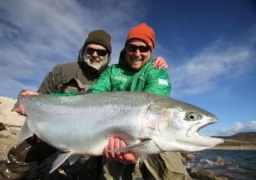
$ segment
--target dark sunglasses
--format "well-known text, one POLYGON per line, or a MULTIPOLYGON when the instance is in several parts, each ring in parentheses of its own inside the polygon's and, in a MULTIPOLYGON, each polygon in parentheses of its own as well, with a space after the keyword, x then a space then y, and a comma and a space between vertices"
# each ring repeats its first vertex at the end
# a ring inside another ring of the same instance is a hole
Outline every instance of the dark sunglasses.
POLYGON ((87 48, 86 51, 86 53, 91 55, 95 53, 93 52, 96 52, 98 56, 104 56, 109 53, 107 52, 109 51, 101 49, 87 48))
POLYGON ((150 49, 150 47, 148 46, 137 46, 132 44, 128 44, 127 47, 128 51, 132 52, 136 52, 137 50, 137 49, 142 53, 148 52, 150 49))

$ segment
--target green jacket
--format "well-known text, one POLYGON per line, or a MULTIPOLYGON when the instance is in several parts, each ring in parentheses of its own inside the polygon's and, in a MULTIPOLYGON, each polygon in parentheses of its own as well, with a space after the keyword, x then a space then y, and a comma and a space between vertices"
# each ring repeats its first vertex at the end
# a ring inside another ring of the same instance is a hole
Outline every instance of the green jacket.
POLYGON ((119 63, 111 66, 102 73, 99 78, 87 91, 91 93, 108 92, 123 91, 137 91, 144 92, 161 95, 166 96, 170 96, 171 86, 170 80, 166 70, 158 69, 152 66, 153 57, 151 57, 150 61, 144 65, 142 69, 138 71, 133 70, 129 67, 124 59, 124 50, 120 54, 119 63))

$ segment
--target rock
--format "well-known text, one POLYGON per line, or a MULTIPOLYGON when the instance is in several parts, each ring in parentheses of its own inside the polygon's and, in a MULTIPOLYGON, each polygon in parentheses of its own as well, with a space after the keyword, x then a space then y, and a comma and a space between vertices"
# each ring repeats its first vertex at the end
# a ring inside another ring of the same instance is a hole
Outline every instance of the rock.
POLYGON ((3 130, 5 131, 0 131, 0 137, 3 138, 10 138, 12 136, 12 132, 7 130, 3 130))
POLYGON ((219 157, 217 157, 215 163, 215 164, 220 165, 224 165, 224 163, 225 163, 223 158, 219 157))
POLYGON ((16 135, 24 121, 25 117, 19 115, 15 112, 11 112, 11 111, 13 107, 16 102, 16 100, 10 98, 4 97, 0 97, 0 150, 1 148, 0 155, 0 160, 2 160, 6 159, 6 156, 10 148, 16 145, 18 142, 16 139, 16 135))
POLYGON ((217 173, 198 168, 191 168, 193 169, 188 169, 188 172, 191 177, 192 178, 198 180, 228 180, 228 178, 217 173))
POLYGON ((190 153, 187 153, 186 155, 186 159, 190 161, 193 160, 195 160, 195 158, 194 154, 190 153))
POLYGON ((0 97, 0 122, 2 123, 6 126, 17 126, 19 127, 23 125, 25 118, 26 117, 22 116, 15 112, 11 112, 11 111, 13 107, 16 102, 16 100, 10 98, 4 97, 0 97))
POLYGON ((5 130, 6 130, 6 129, 3 123, 0 123, 0 131, 5 130))
POLYGON ((15 138, 16 136, 12 134, 13 133, 7 130, 5 131, 0 131, 0 148, 1 146, 0 160, 2 160, 6 159, 6 156, 10 148, 16 145, 18 142, 15 138))
POLYGON ((193 153, 180 153, 183 164, 184 163, 187 161, 191 161, 195 160, 195 157, 193 153))

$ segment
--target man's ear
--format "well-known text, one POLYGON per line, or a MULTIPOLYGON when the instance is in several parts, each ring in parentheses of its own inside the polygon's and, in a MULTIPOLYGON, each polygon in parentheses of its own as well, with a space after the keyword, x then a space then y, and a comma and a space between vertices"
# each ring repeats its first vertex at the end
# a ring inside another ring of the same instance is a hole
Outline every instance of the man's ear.
POLYGON ((107 55, 108 61, 108 65, 110 63, 111 59, 111 54, 109 54, 107 55))

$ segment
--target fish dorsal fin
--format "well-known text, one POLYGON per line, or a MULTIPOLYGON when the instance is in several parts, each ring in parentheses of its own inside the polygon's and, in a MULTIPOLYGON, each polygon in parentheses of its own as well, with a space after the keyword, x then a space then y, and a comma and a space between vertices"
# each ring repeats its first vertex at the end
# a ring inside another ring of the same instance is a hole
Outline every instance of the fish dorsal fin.
POLYGON ((28 124, 28 118, 26 118, 26 119, 18 134, 16 138, 18 141, 23 141, 23 140, 28 138, 29 137, 33 136, 34 133, 30 128, 28 124))
POLYGON ((110 152, 122 152, 133 151, 138 148, 140 148, 145 145, 151 142, 153 140, 149 139, 146 139, 136 144, 130 145, 125 147, 113 149, 114 150, 107 150, 110 152))
POLYGON ((52 173, 54 171, 64 163, 72 154, 72 152, 66 152, 68 153, 64 153, 60 154, 54 162, 51 169, 49 173, 52 173))

